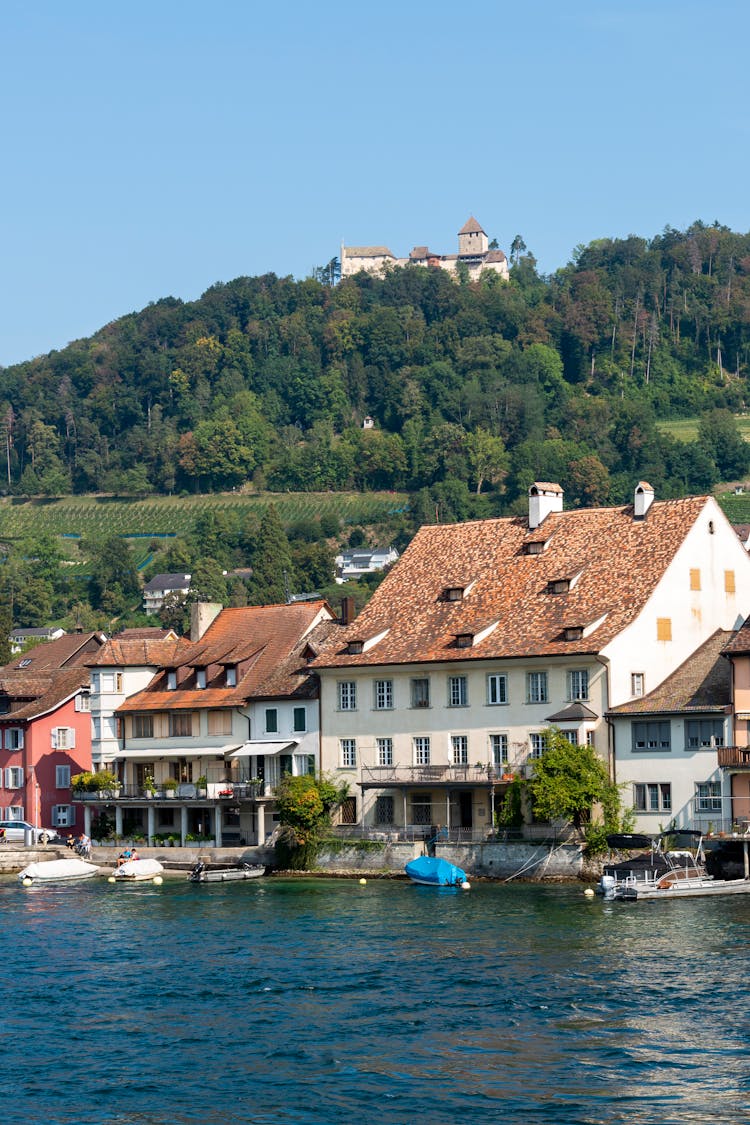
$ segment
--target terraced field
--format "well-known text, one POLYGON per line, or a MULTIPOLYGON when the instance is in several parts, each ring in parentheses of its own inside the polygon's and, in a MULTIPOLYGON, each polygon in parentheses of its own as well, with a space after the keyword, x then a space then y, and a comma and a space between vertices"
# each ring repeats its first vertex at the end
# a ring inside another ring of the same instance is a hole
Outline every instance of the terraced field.
POLYGON ((380 523, 404 510, 408 498, 403 493, 305 493, 237 495, 218 494, 186 497, 157 497, 141 500, 96 496, 37 499, 6 498, 0 501, 0 539, 13 540, 33 534, 48 533, 62 537, 72 545, 80 538, 103 538, 116 534, 124 537, 147 539, 182 535, 191 530, 198 514, 209 511, 233 511, 243 513, 272 503, 277 506, 282 520, 287 526, 299 520, 313 518, 325 512, 336 513, 344 525, 380 523))

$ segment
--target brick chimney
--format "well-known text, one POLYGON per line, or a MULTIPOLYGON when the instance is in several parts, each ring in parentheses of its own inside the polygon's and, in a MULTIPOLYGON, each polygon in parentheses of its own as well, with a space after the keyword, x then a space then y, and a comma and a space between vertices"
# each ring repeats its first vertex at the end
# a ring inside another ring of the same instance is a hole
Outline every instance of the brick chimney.
POLYGON ((529 487, 529 515, 528 524, 530 530, 537 528, 550 513, 563 511, 563 491, 558 483, 536 482, 529 487))

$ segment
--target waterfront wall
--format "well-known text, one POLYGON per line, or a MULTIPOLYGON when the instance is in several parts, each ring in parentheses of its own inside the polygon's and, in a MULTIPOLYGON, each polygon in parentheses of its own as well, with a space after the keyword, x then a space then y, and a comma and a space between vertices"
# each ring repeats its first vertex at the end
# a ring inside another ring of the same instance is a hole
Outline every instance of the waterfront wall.
MULTIPOLYGON (((544 843, 509 843, 486 842, 464 845, 439 845, 435 854, 462 868, 470 875, 493 878, 556 879, 579 879, 583 877, 583 850, 580 844, 549 845, 544 843)), ((381 872, 402 874, 406 863, 422 853, 420 844, 389 843, 375 846, 373 841, 363 841, 358 847, 356 843, 321 851, 316 862, 316 869, 330 874, 381 872)))

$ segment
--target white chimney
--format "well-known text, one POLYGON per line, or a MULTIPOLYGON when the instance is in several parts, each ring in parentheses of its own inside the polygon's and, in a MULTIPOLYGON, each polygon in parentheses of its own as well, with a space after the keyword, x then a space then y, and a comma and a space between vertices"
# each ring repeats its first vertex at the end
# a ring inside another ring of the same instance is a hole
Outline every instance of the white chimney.
POLYGON ((536 482, 529 487, 529 529, 533 529, 539 526, 548 515, 553 512, 563 512, 563 491, 557 483, 536 482))
POLYGON ((190 610, 190 641, 195 642, 201 639, 209 627, 223 608, 221 603, 199 603, 191 603, 190 610))
POLYGON ((640 481, 636 487, 634 495, 634 519, 640 519, 644 518, 654 500, 654 490, 647 481, 640 481))

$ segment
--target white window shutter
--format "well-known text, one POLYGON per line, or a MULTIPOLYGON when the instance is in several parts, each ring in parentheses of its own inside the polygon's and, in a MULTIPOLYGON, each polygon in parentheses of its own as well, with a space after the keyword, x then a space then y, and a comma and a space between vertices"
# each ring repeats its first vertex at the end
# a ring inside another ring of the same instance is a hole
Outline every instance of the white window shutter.
POLYGON ((82 708, 81 705, 81 696, 79 692, 75 697, 74 702, 75 711, 80 712, 82 708))
POLYGON ((18 748, 21 749, 24 747, 24 730, 19 728, 18 733, 18 748))
POLYGON ((69 744, 69 748, 75 748, 76 744, 76 732, 75 728, 69 728, 68 731, 69 744))
POLYGON ((5 749, 11 749, 11 732, 10 728, 6 728, 4 734, 4 741, 5 749))
POLYGON ((5 782, 5 789, 11 789, 11 772, 10 767, 6 767, 4 772, 5 776, 4 778, 5 782))
POLYGON ((51 748, 56 750, 58 742, 58 728, 53 728, 51 732, 51 748))

